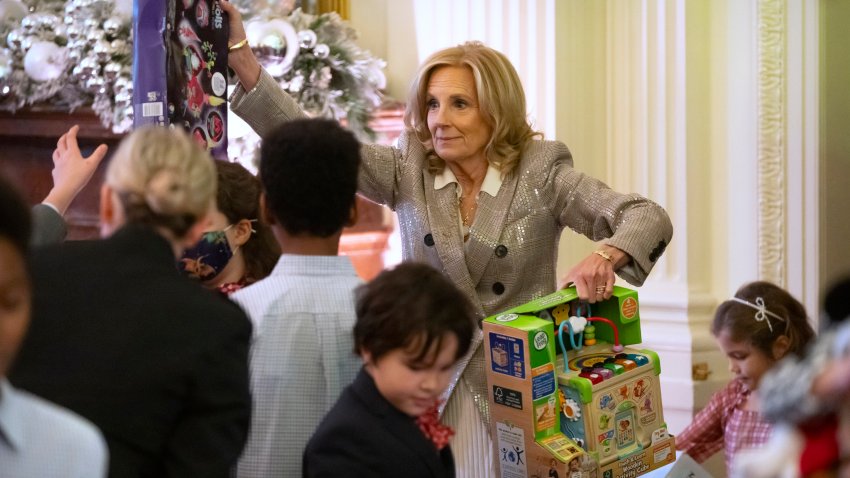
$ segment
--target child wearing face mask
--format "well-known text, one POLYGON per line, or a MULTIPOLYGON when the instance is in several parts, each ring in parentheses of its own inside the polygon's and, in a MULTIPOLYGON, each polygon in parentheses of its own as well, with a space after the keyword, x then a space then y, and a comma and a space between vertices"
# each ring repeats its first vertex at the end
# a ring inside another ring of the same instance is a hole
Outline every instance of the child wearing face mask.
POLYGON ((357 292, 357 320, 354 330, 355 349, 365 364, 353 383, 345 389, 335 405, 320 424, 304 451, 303 477, 365 477, 380 476, 433 477, 455 477, 454 462, 448 442, 453 432, 438 421, 439 398, 449 384, 455 362, 468 351, 475 324, 475 315, 469 300, 444 276, 424 263, 405 263, 381 274, 369 284, 360 287, 357 292))
POLYGON ((715 393, 703 410, 696 415, 693 422, 676 438, 676 448, 701 463, 719 451, 724 450, 727 471, 737 452, 763 445, 770 437, 772 426, 760 412, 757 394, 762 376, 784 357, 790 354, 801 355, 814 334, 803 305, 786 291, 769 282, 759 281, 743 285, 731 299, 722 303, 718 308, 711 326, 711 331, 721 349, 728 358, 733 378, 726 387, 715 393))
POLYGON ((261 193, 261 185, 258 179, 240 164, 221 161, 215 161, 218 183, 215 207, 210 215, 211 227, 196 245, 186 250, 178 263, 178 267, 188 275, 200 279, 205 287, 217 290, 223 294, 228 295, 268 276, 274 268, 280 255, 280 249, 268 225, 261 219, 259 198, 261 193))

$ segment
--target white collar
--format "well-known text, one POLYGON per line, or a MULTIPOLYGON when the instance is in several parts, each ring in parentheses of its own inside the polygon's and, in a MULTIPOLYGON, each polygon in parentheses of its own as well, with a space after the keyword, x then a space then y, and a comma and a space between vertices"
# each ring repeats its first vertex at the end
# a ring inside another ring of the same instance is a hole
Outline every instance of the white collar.
MULTIPOLYGON (((483 182, 480 191, 487 193, 492 197, 496 197, 502 184, 501 172, 492 165, 488 163, 488 168, 483 182)), ((434 189, 438 190, 452 183, 459 183, 456 177, 448 166, 444 166, 441 172, 436 175, 434 181, 434 189)), ((458 188, 458 194, 460 194, 460 188, 458 188)))

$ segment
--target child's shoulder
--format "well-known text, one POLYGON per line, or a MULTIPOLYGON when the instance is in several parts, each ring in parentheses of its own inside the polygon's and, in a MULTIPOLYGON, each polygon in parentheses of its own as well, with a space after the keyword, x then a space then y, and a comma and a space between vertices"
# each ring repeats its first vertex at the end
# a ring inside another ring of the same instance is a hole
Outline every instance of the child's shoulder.
POLYGON ((715 392, 714 396, 714 400, 720 402, 723 407, 731 407, 746 399, 750 392, 746 384, 740 379, 736 378, 731 380, 722 388, 715 392))

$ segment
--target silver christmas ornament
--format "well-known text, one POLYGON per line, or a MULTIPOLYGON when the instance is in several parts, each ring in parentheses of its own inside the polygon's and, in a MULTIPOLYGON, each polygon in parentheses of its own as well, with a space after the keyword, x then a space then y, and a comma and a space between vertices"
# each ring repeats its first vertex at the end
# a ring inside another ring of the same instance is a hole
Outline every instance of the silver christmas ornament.
POLYGON ((121 65, 115 62, 109 62, 104 65, 103 72, 104 76, 109 80, 115 80, 120 73, 122 68, 121 65))
POLYGON ((39 14, 30 14, 21 19, 20 24, 21 29, 24 34, 32 34, 36 29, 38 25, 37 16, 39 14))
POLYGON ((72 48, 68 47, 67 54, 68 61, 72 64, 78 64, 81 59, 83 55, 81 50, 76 48, 72 48))
POLYGON ((70 40, 75 40, 82 37, 83 29, 77 24, 71 24, 66 28, 66 32, 67 36, 70 40))
POLYGON ((308 29, 306 30, 302 30, 298 32, 298 37, 301 48, 308 49, 312 49, 316 45, 317 41, 317 34, 312 30, 308 29))
POLYGON ((106 91, 104 79, 98 76, 94 76, 85 81, 85 88, 90 92, 96 94, 102 94, 106 91))
POLYGON ((330 52, 330 48, 325 44, 317 44, 314 48, 313 52, 316 57, 322 59, 327 58, 330 52))
POLYGON ((52 28, 52 30, 55 38, 56 37, 67 38, 67 28, 64 24, 58 23, 52 28))
POLYGON ((20 50, 23 42, 24 36, 23 32, 19 29, 16 29, 9 32, 6 39, 7 45, 11 50, 20 50))
POLYGON ((97 41, 103 39, 104 35, 103 30, 97 29, 89 29, 85 35, 86 41, 87 39, 88 44, 93 46, 97 41))
POLYGON ((77 82, 82 83, 91 76, 81 64, 76 64, 72 69, 71 74, 71 78, 77 82))
POLYGON ((21 46, 20 48, 22 52, 26 52, 31 48, 34 43, 40 41, 37 37, 31 36, 25 36, 21 41, 21 46))
POLYGON ((41 13, 37 14, 33 14, 36 16, 36 25, 38 29, 45 30, 49 30, 54 28, 60 21, 58 17, 52 14, 46 13, 41 13))
POLYGON ((125 76, 119 76, 115 81, 113 85, 113 89, 116 93, 121 92, 125 92, 132 97, 133 89, 133 84, 131 79, 125 76))
POLYGON ((95 42, 92 50, 99 62, 104 63, 112 57, 113 51, 111 44, 107 41, 102 39, 95 42))
POLYGON ((111 17, 104 21, 103 26, 104 31, 108 36, 113 37, 118 33, 123 23, 120 18, 116 17, 111 17))
POLYGON ((99 72, 99 64, 96 58, 88 56, 81 59, 79 65, 84 73, 90 75, 95 74, 99 72))

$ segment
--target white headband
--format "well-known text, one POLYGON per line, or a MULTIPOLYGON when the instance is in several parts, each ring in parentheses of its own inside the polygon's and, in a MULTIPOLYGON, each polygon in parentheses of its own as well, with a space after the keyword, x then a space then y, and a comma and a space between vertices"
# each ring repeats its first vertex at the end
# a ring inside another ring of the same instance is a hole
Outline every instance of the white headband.
POLYGON ((752 303, 737 297, 732 297, 730 300, 747 306, 756 310, 754 317, 756 321, 766 321, 770 331, 773 332, 772 326, 768 318, 768 316, 772 317, 781 321, 786 322, 786 319, 768 310, 767 309, 762 297, 756 297, 755 303, 752 303))

